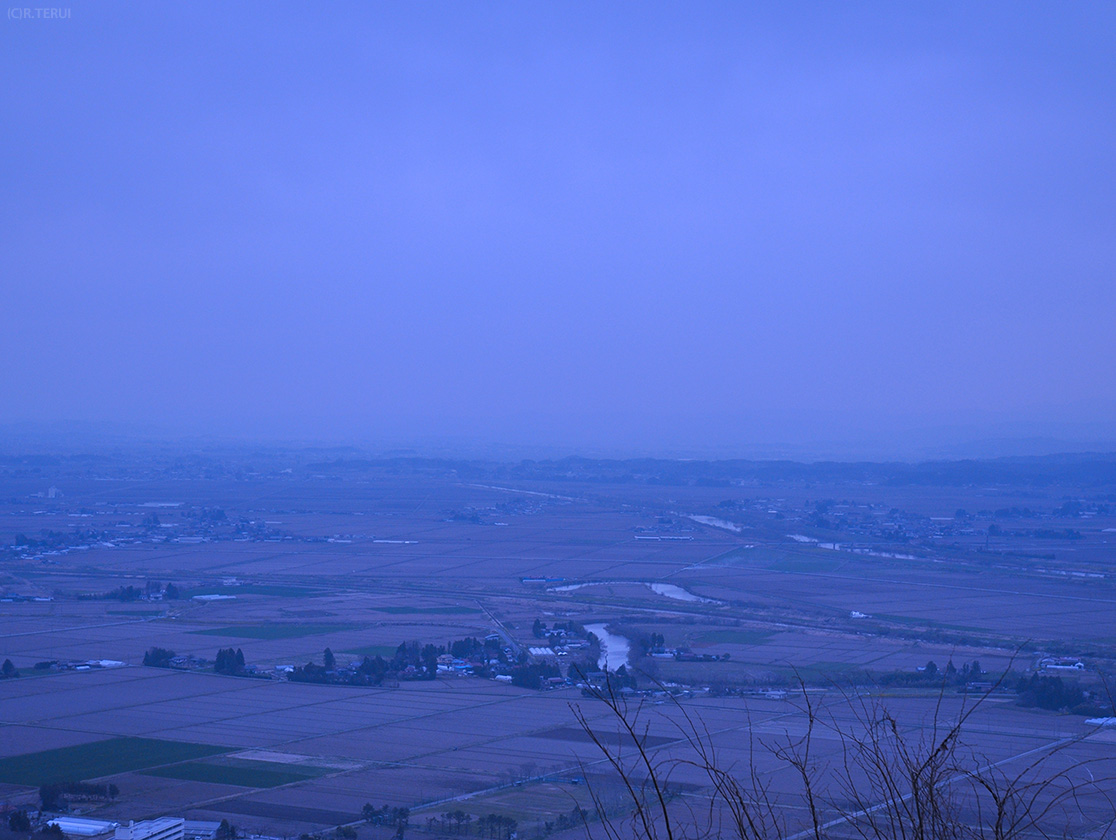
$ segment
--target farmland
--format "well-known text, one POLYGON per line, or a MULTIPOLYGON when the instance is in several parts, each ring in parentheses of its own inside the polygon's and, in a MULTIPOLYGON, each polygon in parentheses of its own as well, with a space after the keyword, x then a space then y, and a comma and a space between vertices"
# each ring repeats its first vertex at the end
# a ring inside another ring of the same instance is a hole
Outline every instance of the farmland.
MULTIPOLYGON (((582 776, 611 791, 600 753, 577 724, 571 706, 607 731, 611 715, 572 681, 538 691, 471 674, 472 668, 397 673, 380 683, 357 686, 290 682, 288 671, 333 656, 338 670, 378 657, 389 662, 401 644, 445 646, 459 639, 490 639, 516 657, 542 657, 565 672, 578 653, 546 653, 554 628, 603 624, 633 643, 629 662, 641 690, 672 682, 687 690, 682 707, 702 717, 728 761, 748 762, 752 743, 799 731, 803 713, 793 691, 804 680, 832 713, 855 725, 841 701, 847 690, 885 695, 914 733, 929 725, 941 687, 918 669, 977 666, 972 682, 991 685, 1002 675, 1032 673, 1053 656, 1084 661, 1080 684, 1095 695, 1116 659, 1116 477, 1106 461, 1046 483, 1016 471, 974 482, 919 483, 853 475, 724 475, 720 464, 697 476, 675 476, 674 467, 580 463, 519 469, 427 462, 308 462, 302 453, 273 452, 250 468, 243 453, 203 459, 192 467, 162 465, 154 456, 87 467, 10 465, 0 475, 1 659, 10 659, 21 676, 0 681, 0 794, 10 801, 36 802, 36 786, 52 781, 111 781, 121 792, 113 801, 82 806, 114 820, 178 813, 284 836, 358 822, 365 803, 412 809, 412 830, 437 836, 443 811, 506 815, 537 836, 585 797, 582 776), (237 649, 249 669, 237 676, 213 672, 216 652, 237 649), (144 667, 145 652, 173 651, 180 668, 144 667)), ((1077 715, 1022 707, 1007 689, 990 696, 974 718, 975 749, 996 762, 1067 740, 1066 755, 1111 769, 1116 744, 1077 715)), ((656 706, 651 745, 665 756, 684 749, 668 703, 656 706)), ((972 702, 956 678, 945 705, 972 702)), ((707 781, 679 776, 683 789, 697 796, 707 781)), ((791 790, 785 772, 772 765, 771 777, 791 790)))
POLYGON ((37 786, 83 778, 106 776, 219 753, 222 749, 202 745, 153 739, 122 737, 6 758, 0 765, 0 782, 11 784, 37 786))
POLYGON ((147 775, 252 788, 268 788, 295 783, 327 774, 328 769, 277 762, 242 760, 238 762, 231 760, 225 763, 207 762, 190 762, 142 771, 147 775))

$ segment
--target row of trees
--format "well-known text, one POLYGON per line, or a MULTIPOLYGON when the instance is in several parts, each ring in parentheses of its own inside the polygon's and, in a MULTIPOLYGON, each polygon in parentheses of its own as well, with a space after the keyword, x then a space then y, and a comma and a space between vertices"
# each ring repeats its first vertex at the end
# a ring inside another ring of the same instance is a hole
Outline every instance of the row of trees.
MULTIPOLYGON (((634 672, 629 670, 626 665, 622 665, 614 671, 606 671, 598 686, 588 685, 582 690, 582 695, 591 698, 597 698, 603 695, 616 694, 625 689, 637 690, 638 686, 638 681, 634 672)), ((575 665, 570 667, 570 677, 587 683, 588 679, 586 674, 578 670, 575 665)))
POLYGON ((338 669, 335 655, 329 647, 324 650, 322 664, 310 662, 295 668, 289 675, 290 681, 326 684, 340 684, 366 686, 381 685, 389 676, 400 677, 410 668, 414 678, 433 679, 437 669, 437 654, 431 659, 429 652, 419 648, 417 643, 401 644, 392 660, 385 660, 382 656, 366 657, 354 666, 338 669))
POLYGON ((912 686, 927 685, 953 687, 962 686, 988 676, 982 669, 978 660, 963 665, 961 669, 956 668, 951 658, 943 670, 931 659, 924 667, 916 671, 898 671, 881 674, 874 680, 881 685, 900 686, 912 686))
POLYGON ((289 679, 296 682, 374 686, 382 684, 388 678, 403 679, 434 680, 437 673, 438 648, 432 645, 420 646, 416 643, 403 643, 389 661, 380 656, 366 657, 354 666, 338 670, 335 657, 330 649, 326 649, 322 665, 310 661, 296 668, 289 674, 289 679))
MULTIPOLYGON (((546 660, 533 662, 523 653, 513 666, 497 640, 479 640, 474 637, 466 637, 441 646, 413 641, 401 643, 389 660, 381 656, 369 657, 346 667, 339 667, 334 653, 328 647, 324 650, 321 664, 310 661, 293 669, 288 678, 294 682, 372 686, 380 685, 387 679, 434 680, 437 674, 439 657, 446 655, 470 663, 475 674, 482 677, 491 676, 489 662, 496 660, 506 667, 514 685, 534 689, 542 688, 545 680, 563 676, 557 662, 546 660)), ((242 648, 221 648, 216 652, 215 671, 222 674, 239 675, 246 673, 246 663, 242 648)), ((142 664, 153 667, 170 668, 176 656, 175 651, 155 646, 146 651, 142 664)))
POLYGON ((586 632, 584 626, 572 621, 554 622, 549 629, 547 624, 536 617, 532 626, 532 635, 538 639, 548 639, 552 645, 566 635, 584 636, 586 632))
POLYGON ((436 832, 443 835, 459 836, 471 834, 473 819, 472 815, 460 810, 445 812, 436 817, 432 816, 427 819, 427 830, 431 833, 436 832))
POLYGON ((215 671, 222 674, 235 675, 242 674, 245 669, 245 656, 240 648, 235 649, 231 648, 225 649, 219 649, 216 655, 215 664, 215 671))
MULTIPOLYGON (((24 809, 12 811, 8 814, 7 824, 10 831, 17 834, 30 834, 32 829, 31 819, 24 809)), ((63 832, 57 824, 44 824, 34 836, 47 840, 62 840, 63 832)))
POLYGON ((580 826, 585 825, 588 817, 588 811, 580 807, 576 807, 566 814, 559 814, 554 820, 545 820, 542 827, 544 834, 549 834, 555 832, 568 830, 580 826))
POLYGON ((455 658, 462 659, 481 658, 486 660, 495 659, 506 662, 506 656, 500 642, 496 639, 488 639, 481 641, 474 637, 465 637, 465 638, 451 642, 445 651, 455 658))
MULTIPOLYGON (((1088 691, 1075 681, 1067 681, 1058 676, 1032 674, 1000 681, 1010 687, 1013 681, 1019 705, 1053 711, 1067 711, 1075 714, 1101 716, 1113 714, 1113 704, 1111 698, 1099 697, 1093 692, 1088 691)), ((968 685, 989 676, 981 667, 977 659, 959 669, 950 660, 944 669, 939 669, 932 660, 918 672, 900 671, 880 675, 876 681, 881 685, 897 685, 908 686, 931 685, 943 688, 968 685)), ((987 688, 990 683, 980 683, 987 688)))
MULTIPOLYGON (((241 675, 247 673, 245 658, 243 652, 240 648, 219 649, 216 654, 214 669, 217 673, 231 675, 241 675)), ((177 658, 177 654, 172 650, 155 646, 147 650, 144 655, 143 664, 150 667, 169 668, 174 667, 173 660, 177 658)))
POLYGON ((509 840, 515 835, 518 824, 516 819, 492 813, 477 818, 474 823, 477 835, 494 840, 509 840))
MULTIPOLYGON (((42 548, 49 548, 66 544, 69 538, 75 535, 66 534, 43 528, 40 532, 40 539, 30 538, 24 533, 17 533, 12 544, 13 547, 42 548)), ((107 538, 106 534, 103 538, 107 538)))
POLYGON ((1106 698, 1108 703, 1086 691, 1076 682, 1065 681, 1060 677, 1035 674, 1021 678, 1015 686, 1020 705, 1056 711, 1068 711, 1075 714, 1103 716, 1114 714, 1112 698, 1106 698))
MULTIPOLYGON (((519 824, 515 819, 494 813, 475 818, 464 811, 458 810, 427 818, 426 826, 427 832, 453 836, 475 836, 497 840, 510 840, 516 833, 519 824)), ((560 815, 559 820, 565 823, 566 829, 579 824, 572 821, 569 815, 560 815)), ((547 823, 548 827, 557 825, 557 823, 547 823)), ((548 834, 556 828, 548 828, 548 834)))
POLYGON ((180 589, 173 583, 167 583, 165 587, 159 581, 148 581, 142 588, 131 585, 123 585, 102 594, 84 594, 78 596, 80 600, 94 600, 98 599, 115 600, 126 602, 151 599, 152 597, 161 595, 163 599, 175 600, 181 597, 180 589))
POLYGON ((172 660, 176 657, 176 653, 171 650, 158 647, 151 647, 144 655, 143 663, 145 666, 165 668, 170 668, 172 660))
POLYGON ((65 782, 44 785, 40 787, 39 794, 42 811, 58 811, 67 809, 69 801, 73 799, 84 799, 114 800, 119 794, 119 788, 114 784, 101 784, 85 782, 65 782))
POLYGON ((525 662, 516 666, 511 669, 512 684, 520 687, 537 690, 542 687, 545 680, 561 677, 561 672, 557 662, 546 659, 535 662, 525 662))
POLYGON ((25 810, 14 810, 8 816, 8 824, 9 830, 15 833, 27 833, 31 831, 31 821, 25 810))
POLYGON ((324 651, 322 665, 312 662, 296 667, 289 677, 292 681, 318 683, 373 686, 381 684, 385 679, 432 680, 436 678, 439 657, 448 654, 457 659, 473 660, 475 672, 483 676, 489 660, 496 659, 506 663, 507 658, 497 640, 481 641, 474 637, 466 637, 444 645, 424 644, 414 641, 400 643, 389 660, 381 656, 367 657, 354 665, 339 669, 334 653, 328 648, 324 651))
POLYGON ((367 802, 362 809, 362 817, 368 824, 376 826, 387 826, 397 828, 397 835, 401 837, 409 824, 410 810, 405 807, 394 807, 386 805, 379 808, 367 802))

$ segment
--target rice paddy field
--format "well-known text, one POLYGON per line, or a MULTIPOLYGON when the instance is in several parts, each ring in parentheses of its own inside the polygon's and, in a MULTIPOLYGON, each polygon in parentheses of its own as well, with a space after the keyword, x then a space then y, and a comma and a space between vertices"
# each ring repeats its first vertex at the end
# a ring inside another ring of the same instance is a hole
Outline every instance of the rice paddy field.
MULTIPOLYGON (((366 836, 391 836, 359 822, 363 805, 409 807, 413 834, 439 837, 442 812, 506 815, 518 821, 521 836, 582 836, 545 825, 587 801, 587 779, 622 811, 622 796, 599 750, 575 719, 577 707, 608 738, 616 726, 608 709, 571 685, 541 692, 448 672, 431 681, 396 681, 373 688, 289 682, 284 669, 321 659, 327 647, 342 664, 365 656, 389 658, 401 642, 435 643, 494 634, 523 648, 535 645, 532 622, 600 623, 633 641, 654 633, 694 659, 632 655, 644 686, 671 682, 700 689, 676 705, 646 697, 651 748, 663 756, 685 754, 679 711, 699 716, 729 763, 761 762, 792 821, 799 819, 791 775, 755 745, 795 736, 806 719, 793 687, 804 680, 825 708, 856 726, 849 697, 885 698, 914 734, 972 699, 874 683, 881 675, 978 660, 987 674, 1032 670, 1045 655, 1083 659, 1090 686, 1116 661, 1116 513, 1056 513, 1082 488, 817 486, 679 486, 577 481, 468 481, 452 474, 147 479, 9 474, 0 478, 0 543, 32 539, 6 554, 0 574, 0 659, 10 659, 21 676, 0 680, 0 798, 14 804, 36 802, 40 784, 89 780, 118 786, 114 801, 80 806, 101 819, 137 819, 165 815, 221 820, 268 835, 291 836, 355 822, 366 836), (257 678, 143 666, 144 653, 154 647, 209 661, 219 648, 240 648, 257 678), (109 597, 116 590, 152 591, 173 582, 179 598, 109 597), (980 511, 1006 509, 1034 515, 976 521, 980 511), (34 666, 51 662, 95 664, 78 670, 34 666)), ((989 696, 968 727, 973 749, 992 763, 1057 747, 1058 761, 1087 761, 1097 777, 1115 777, 1116 741, 1075 715, 1020 708, 1007 693, 989 696)), ((707 794, 708 778, 678 776, 679 805, 707 794)), ((1103 807, 1091 800, 1087 812, 1100 821, 1103 807)))

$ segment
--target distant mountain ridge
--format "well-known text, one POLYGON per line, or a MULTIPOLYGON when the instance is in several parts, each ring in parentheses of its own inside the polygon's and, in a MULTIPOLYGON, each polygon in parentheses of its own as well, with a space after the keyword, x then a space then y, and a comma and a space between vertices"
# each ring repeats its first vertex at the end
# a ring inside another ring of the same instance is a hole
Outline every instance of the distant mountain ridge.
POLYGON ((517 459, 433 457, 416 454, 375 454, 352 447, 305 447, 161 444, 118 447, 89 452, 30 451, 0 452, 0 474, 29 476, 164 477, 245 478, 283 473, 293 477, 331 476, 341 478, 435 475, 467 481, 526 481, 701 486, 765 485, 784 483, 841 483, 898 486, 1040 486, 1063 485, 1087 488, 1116 487, 1116 452, 1078 452, 979 459, 936 459, 917 462, 760 459, 595 458, 582 456, 542 459, 517 459))
POLYGON ((362 472, 398 474, 451 470, 461 477, 473 480, 488 479, 727 486, 742 483, 818 482, 886 484, 892 486, 1040 485, 1067 484, 1082 486, 1116 485, 1116 453, 1068 453, 1055 455, 1006 457, 993 459, 937 460, 918 463, 821 461, 809 463, 786 460, 764 461, 738 459, 714 461, 656 459, 594 459, 575 456, 551 460, 526 460, 510 463, 410 457, 379 459, 341 459, 305 464, 304 470, 321 474, 352 474, 362 472))

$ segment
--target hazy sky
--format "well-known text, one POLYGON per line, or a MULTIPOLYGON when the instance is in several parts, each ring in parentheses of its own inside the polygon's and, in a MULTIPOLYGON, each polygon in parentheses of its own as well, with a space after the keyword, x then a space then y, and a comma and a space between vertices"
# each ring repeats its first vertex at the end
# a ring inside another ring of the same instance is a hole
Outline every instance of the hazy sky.
POLYGON ((443 438, 620 451, 854 442, 900 447, 936 434, 959 439, 1012 433, 1116 439, 1116 3, 924 3, 192 3, 70 3, 66 20, 8 18, 0 23, 0 301, 0 422, 70 419, 118 422, 173 432, 391 442, 443 438))

